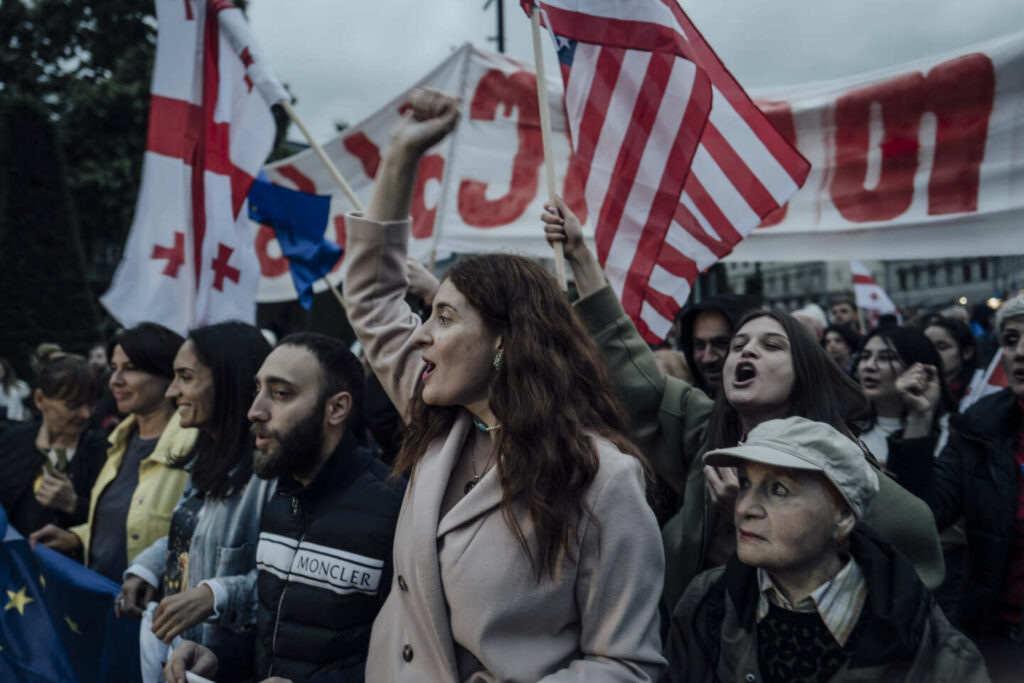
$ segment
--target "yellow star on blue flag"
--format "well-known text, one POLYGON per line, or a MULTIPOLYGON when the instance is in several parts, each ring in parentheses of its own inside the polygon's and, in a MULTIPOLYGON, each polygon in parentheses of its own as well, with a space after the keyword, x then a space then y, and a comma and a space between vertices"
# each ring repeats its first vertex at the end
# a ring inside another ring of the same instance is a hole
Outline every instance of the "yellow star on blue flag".
POLYGON ((4 611, 15 609, 23 616, 25 606, 34 601, 34 599, 26 595, 27 586, 23 586, 20 590, 16 591, 6 590, 9 601, 4 607, 4 611))
POLYGON ((86 568, 73 560, 40 545, 33 550, 19 532, 8 525, 6 513, 0 505, 0 598, 3 602, 0 618, 0 681, 66 681, 78 683, 100 683, 106 680, 133 683, 141 679, 138 652, 140 620, 127 618, 116 619, 112 602, 121 589, 116 583, 86 568))

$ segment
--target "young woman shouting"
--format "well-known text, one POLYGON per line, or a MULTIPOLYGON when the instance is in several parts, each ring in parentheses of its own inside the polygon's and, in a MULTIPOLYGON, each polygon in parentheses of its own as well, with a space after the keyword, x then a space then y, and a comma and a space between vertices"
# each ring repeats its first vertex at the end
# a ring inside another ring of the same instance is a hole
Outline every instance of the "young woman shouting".
MULTIPOLYGON (((733 469, 704 466, 699 456, 711 449, 734 445, 765 419, 798 416, 826 423, 854 437, 858 422, 870 408, 859 387, 825 352, 802 325, 786 313, 764 310, 752 311, 737 323, 723 367, 722 388, 713 402, 693 387, 658 371, 654 357, 606 281, 598 261, 584 243, 579 222, 561 201, 542 216, 549 242, 562 242, 582 299, 575 306, 605 356, 614 383, 627 407, 632 438, 676 493, 681 505, 662 530, 666 553, 665 600, 671 610, 689 582, 702 570, 723 564, 735 547, 731 515, 738 485, 733 469)), ((926 504, 883 475, 877 503, 866 521, 910 559, 926 586, 937 587, 943 579, 942 557, 934 521, 926 504)))

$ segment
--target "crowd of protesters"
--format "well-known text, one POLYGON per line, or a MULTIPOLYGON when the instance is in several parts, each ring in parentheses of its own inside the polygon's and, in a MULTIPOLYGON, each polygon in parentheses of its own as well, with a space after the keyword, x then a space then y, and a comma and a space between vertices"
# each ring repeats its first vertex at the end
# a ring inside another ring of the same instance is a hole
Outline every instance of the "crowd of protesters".
POLYGON ((435 91, 418 91, 382 160, 366 213, 348 216, 344 301, 363 359, 337 339, 313 333, 293 333, 273 345, 253 326, 231 322, 196 328, 184 338, 156 323, 142 323, 79 356, 45 343, 35 351, 32 383, 18 379, 10 362, 0 361, 0 502, 14 527, 33 541, 59 550, 123 586, 112 610, 139 618, 143 681, 185 681, 185 671, 219 681, 785 681, 1024 681, 1024 294, 1004 302, 991 329, 975 329, 958 310, 905 324, 890 319, 869 330, 850 299, 787 313, 744 295, 711 296, 681 311, 673 335, 679 348, 651 349, 624 311, 567 205, 558 200, 541 217, 549 242, 561 244, 580 298, 573 305, 542 265, 507 253, 459 259, 440 282, 406 255, 418 160, 455 127, 456 101, 435 91), (1007 386, 959 410, 973 378, 999 348, 1007 386))

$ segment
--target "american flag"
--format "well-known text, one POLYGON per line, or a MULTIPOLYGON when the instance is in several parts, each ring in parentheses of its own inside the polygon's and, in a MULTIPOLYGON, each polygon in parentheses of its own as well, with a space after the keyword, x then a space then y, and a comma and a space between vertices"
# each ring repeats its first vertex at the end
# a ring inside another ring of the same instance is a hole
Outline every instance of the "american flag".
MULTIPOLYGON (((665 337, 679 308, 686 302, 696 276, 726 255, 774 209, 785 203, 805 181, 810 165, 762 114, 723 65, 674 0, 543 0, 537 4, 554 38, 565 85, 565 106, 575 151, 566 185, 583 188, 588 213, 594 221, 598 257, 612 286, 645 339, 653 343, 665 337)), ((522 3, 529 13, 532 3, 522 3)))

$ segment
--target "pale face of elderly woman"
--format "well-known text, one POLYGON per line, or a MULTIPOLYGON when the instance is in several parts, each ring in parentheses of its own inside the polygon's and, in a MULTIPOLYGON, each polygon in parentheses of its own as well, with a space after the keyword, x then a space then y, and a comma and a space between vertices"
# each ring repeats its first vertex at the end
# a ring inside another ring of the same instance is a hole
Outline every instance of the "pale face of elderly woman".
POLYGON ((841 505, 826 478, 819 473, 779 468, 752 462, 738 468, 739 490, 735 511, 738 557, 745 564, 762 568, 770 573, 789 574, 812 573, 834 561, 838 554, 835 538, 848 535, 855 519, 845 506, 841 505))

